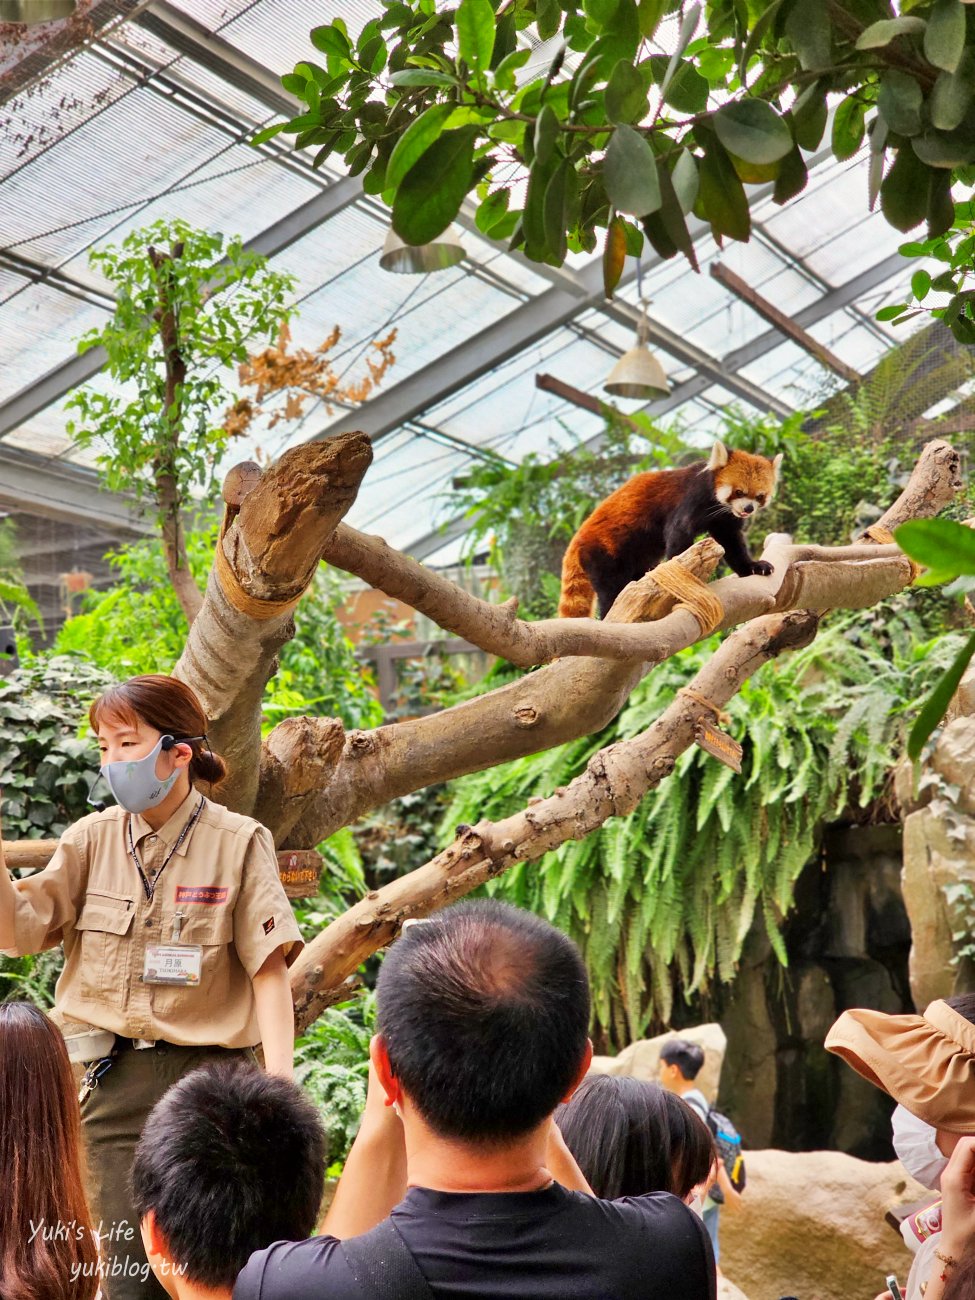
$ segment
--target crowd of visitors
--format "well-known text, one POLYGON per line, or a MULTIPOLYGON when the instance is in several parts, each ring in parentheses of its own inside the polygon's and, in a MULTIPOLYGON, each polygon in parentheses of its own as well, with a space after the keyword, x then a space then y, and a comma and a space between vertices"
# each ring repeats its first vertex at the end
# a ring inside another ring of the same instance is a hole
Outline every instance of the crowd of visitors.
MULTIPOLYGON (((0 849, 0 950, 18 955, 64 944, 65 964, 50 1017, 24 1001, 0 1004, 0 1296, 5 1300, 116 1300, 167 1295, 175 1300, 462 1300, 466 1297, 554 1300, 715 1300, 718 1202, 735 1207, 744 1181, 732 1124, 712 1110, 698 1082, 705 1056, 696 1044, 676 1038, 662 1048, 658 1082, 591 1074, 589 979, 577 947, 547 922, 496 901, 462 902, 405 928, 380 967, 367 1099, 360 1127, 325 1219, 319 1222, 328 1153, 319 1113, 291 1080, 293 1015, 286 967, 301 945, 266 831, 196 792, 195 783, 217 781, 225 769, 206 741, 206 720, 193 693, 168 677, 134 679, 94 703, 90 717, 105 759, 101 770, 118 803, 68 828, 49 867, 25 880, 11 880, 0 849)), ((892 1141, 905 1167, 941 1199, 904 1221, 904 1238, 915 1251, 906 1300, 957 1300, 975 1295, 975 996, 934 1002, 921 1017, 846 1011, 825 1044, 896 1101, 892 1141)))

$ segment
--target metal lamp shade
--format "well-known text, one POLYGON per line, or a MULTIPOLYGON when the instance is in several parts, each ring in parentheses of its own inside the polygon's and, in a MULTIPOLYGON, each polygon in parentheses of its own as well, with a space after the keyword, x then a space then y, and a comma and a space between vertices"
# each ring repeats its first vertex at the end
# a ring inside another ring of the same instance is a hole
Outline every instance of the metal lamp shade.
POLYGON ((405 274, 424 274, 449 268, 459 263, 466 254, 454 227, 449 227, 436 240, 421 246, 410 245, 401 240, 392 228, 388 231, 380 259, 380 266, 386 271, 405 274))
POLYGON ((69 17, 75 12, 76 0, 0 0, 0 22, 16 23, 26 25, 33 25, 69 17))
POLYGON ((638 344, 623 354, 614 366, 604 385, 604 390, 614 396, 627 398, 651 400, 668 396, 669 384, 661 364, 644 344, 638 344))

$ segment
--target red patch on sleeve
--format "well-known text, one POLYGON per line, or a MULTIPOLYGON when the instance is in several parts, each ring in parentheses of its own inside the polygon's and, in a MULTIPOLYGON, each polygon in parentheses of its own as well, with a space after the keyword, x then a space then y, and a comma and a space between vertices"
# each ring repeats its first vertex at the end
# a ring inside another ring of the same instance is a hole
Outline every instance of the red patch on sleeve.
POLYGON ((263 922, 263 930, 266 935, 273 931, 275 924, 275 920, 273 916, 263 922))

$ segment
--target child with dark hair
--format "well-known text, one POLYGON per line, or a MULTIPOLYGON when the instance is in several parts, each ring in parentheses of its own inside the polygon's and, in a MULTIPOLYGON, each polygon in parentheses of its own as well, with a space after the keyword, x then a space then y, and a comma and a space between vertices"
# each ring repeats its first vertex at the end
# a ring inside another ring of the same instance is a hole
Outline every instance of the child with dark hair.
MULTIPOLYGON (((707 1125, 710 1106, 704 1094, 695 1084, 704 1064, 705 1055, 701 1046, 686 1039, 675 1038, 664 1043, 660 1053, 659 1080, 662 1086, 682 1099, 707 1125)), ((720 1204, 727 1204, 737 1210, 742 1196, 732 1183, 722 1161, 718 1159, 716 1185, 720 1188, 722 1199, 720 1203, 709 1196, 704 1197, 703 1219, 711 1241, 716 1263, 720 1261, 719 1234, 720 1204)))
POLYGON ((626 1076, 590 1075, 584 1080, 570 1100, 556 1109, 555 1120, 569 1149, 597 1197, 612 1199, 658 1191, 669 1192, 689 1204, 696 1188, 709 1181, 716 1158, 713 1140, 705 1122, 681 1099, 654 1083, 626 1076))
POLYGON ((147 1256, 156 1277, 169 1295, 182 1299, 201 1289, 209 1294, 230 1296, 235 1279, 252 1252, 281 1239, 295 1240, 307 1237, 315 1226, 324 1186, 326 1142, 318 1112, 296 1085, 247 1064, 198 1068, 171 1087, 151 1111, 136 1151, 132 1172, 135 1210, 139 1217, 147 1256))

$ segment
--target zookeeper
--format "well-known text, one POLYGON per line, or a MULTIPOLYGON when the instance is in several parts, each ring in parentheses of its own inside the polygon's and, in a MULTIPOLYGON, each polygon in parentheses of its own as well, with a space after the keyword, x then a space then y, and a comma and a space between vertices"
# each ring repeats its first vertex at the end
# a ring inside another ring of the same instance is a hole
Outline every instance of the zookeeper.
POLYGON ((0 840, 0 951, 21 957, 63 944, 65 960, 51 1015, 63 1032, 79 1081, 90 1198, 103 1252, 103 1289, 109 1300, 165 1296, 148 1268, 128 1189, 128 1174, 144 1119, 161 1095, 188 1071, 212 1061, 255 1060, 253 1047, 261 1042, 267 1071, 290 1078, 293 1068, 293 1006, 287 969, 304 945, 278 873, 272 836, 259 822, 228 810, 195 790, 195 783, 217 784, 227 774, 223 760, 208 749, 206 716, 191 688, 171 677, 151 674, 131 679, 94 700, 88 715, 102 755, 101 773, 118 804, 84 817, 65 831, 47 868, 27 878, 13 882, 6 869, 0 840))

